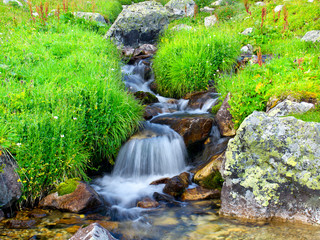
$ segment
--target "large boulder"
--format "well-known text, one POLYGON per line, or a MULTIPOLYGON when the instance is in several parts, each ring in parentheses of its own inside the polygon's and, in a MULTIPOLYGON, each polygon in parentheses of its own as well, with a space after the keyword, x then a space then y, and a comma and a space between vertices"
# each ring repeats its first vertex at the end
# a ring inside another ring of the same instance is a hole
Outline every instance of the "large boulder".
POLYGON ((159 3, 155 1, 147 1, 134 4, 127 7, 121 12, 116 20, 107 33, 105 37, 113 39, 116 45, 120 46, 122 45, 127 46, 138 47, 143 44, 154 43, 158 37, 161 32, 168 26, 169 22, 169 11, 159 3))
POLYGON ((169 114, 167 115, 163 115, 152 119, 151 122, 153 123, 164 124, 169 126, 183 137, 185 143, 187 147, 200 142, 205 141, 208 137, 210 133, 213 123, 213 119, 210 114, 194 115, 187 115, 169 114))
POLYGON ((281 102, 267 112, 269 116, 273 117, 277 117, 284 116, 292 114, 301 114, 306 112, 313 108, 314 108, 314 104, 305 102, 297 103, 299 102, 293 102, 289 100, 283 100, 285 101, 281 102))
POLYGON ((70 240, 100 240, 98 239, 105 240, 116 240, 110 233, 110 232, 97 223, 93 223, 88 226, 83 228, 81 228, 79 229, 74 236, 69 239, 70 240))
POLYGON ((230 108, 230 106, 228 102, 230 99, 230 93, 228 93, 215 117, 215 120, 219 128, 221 136, 230 137, 235 135, 236 134, 236 130, 234 128, 234 124, 232 119, 232 115, 231 115, 229 110, 230 108))
POLYGON ((237 132, 236 137, 229 141, 226 156, 224 175, 225 181, 223 185, 221 198, 222 206, 220 213, 224 215, 235 216, 248 219, 261 220, 271 219, 294 220, 306 223, 320 224, 320 145, 320 123, 305 122, 292 117, 270 117, 264 112, 255 112, 244 120, 237 132))
POLYGON ((0 206, 1 208, 5 208, 9 207, 21 197, 22 191, 21 189, 22 187, 19 176, 16 172, 17 164, 16 166, 15 160, 10 157, 7 153, 1 151, 1 148, 0 151, 0 202, 0 206))
POLYGON ((174 18, 178 18, 186 16, 192 16, 194 15, 195 7, 195 2, 192 0, 170 0, 165 6, 168 10, 172 12, 174 18))
POLYGON ((60 196, 59 196, 58 192, 53 193, 47 196, 42 200, 40 201, 39 206, 46 208, 52 208, 60 210, 64 210, 77 213, 92 210, 97 208, 102 205, 102 200, 93 188, 89 185, 80 181, 74 192, 60 196))

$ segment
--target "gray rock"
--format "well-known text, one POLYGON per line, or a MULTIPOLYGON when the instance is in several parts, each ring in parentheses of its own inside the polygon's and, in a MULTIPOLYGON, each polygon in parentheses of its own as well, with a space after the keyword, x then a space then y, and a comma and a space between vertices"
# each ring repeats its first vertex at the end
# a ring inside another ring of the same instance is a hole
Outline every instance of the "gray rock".
POLYGON ((215 9, 216 8, 212 8, 205 6, 205 7, 200 9, 200 12, 206 12, 212 14, 215 9))
POLYGON ((148 1, 130 5, 121 12, 116 20, 107 33, 105 38, 110 38, 114 40, 115 44, 119 46, 123 45, 126 46, 131 46, 135 48, 142 44, 149 43, 154 43, 158 37, 161 32, 168 26, 169 22, 169 16, 170 14, 167 9, 162 6, 161 4, 154 1, 148 1))
POLYGON ((72 237, 68 240, 116 240, 110 233, 110 232, 97 223, 93 223, 88 226, 84 228, 80 228, 73 237, 72 237))
POLYGON ((253 48, 251 44, 246 44, 248 45, 243 46, 240 51, 241 51, 242 54, 246 54, 251 55, 253 54, 253 48))
POLYGON ((86 19, 87 20, 99 22, 103 24, 106 24, 106 22, 104 18, 101 14, 97 13, 85 12, 74 12, 75 17, 82 18, 86 19))
POLYGON ((320 142, 320 123, 305 122, 292 117, 279 118, 275 117, 270 117, 264 112, 255 112, 244 120, 237 132, 236 137, 229 142, 226 154, 225 168, 223 174, 225 181, 223 186, 221 199, 222 203, 221 214, 225 215, 257 220, 278 219, 316 224, 320 224, 320 142))
POLYGON ((255 5, 258 6, 264 6, 267 5, 263 2, 256 2, 255 5))
POLYGON ((215 120, 219 128, 220 134, 223 136, 228 137, 233 136, 236 134, 236 130, 234 128, 234 124, 232 120, 232 115, 231 115, 229 110, 230 106, 228 102, 230 99, 230 93, 228 93, 215 117, 215 120))
POLYGON ((252 33, 253 32, 253 28, 248 28, 244 30, 241 34, 246 35, 248 35, 252 33))
POLYGON ((16 3, 21 7, 23 7, 23 5, 20 1, 16 0, 3 0, 4 5, 5 4, 9 4, 10 2, 15 3, 16 3))
POLYGON ((282 10, 284 6, 285 5, 279 5, 275 7, 274 12, 278 12, 282 10))
POLYGON ((308 2, 313 3, 315 1, 313 0, 308 0, 308 2))
POLYGON ((210 16, 209 16, 204 19, 204 24, 206 27, 210 27, 215 25, 216 24, 218 20, 216 16, 214 15, 210 16))
POLYGON ((302 40, 307 42, 311 41, 314 42, 318 41, 319 43, 320 39, 320 30, 312 30, 314 31, 310 31, 305 34, 302 39, 302 40))
POLYGON ((195 3, 193 0, 171 0, 164 6, 171 12, 172 12, 174 18, 180 18, 186 16, 192 16, 194 15, 194 11, 195 3))
POLYGON ((292 114, 299 114, 304 113, 308 111, 313 108, 314 108, 314 104, 305 102, 297 103, 299 102, 293 102, 289 100, 285 100, 274 107, 267 112, 268 116, 272 117, 276 117, 285 116, 292 114))
POLYGON ((211 6, 220 6, 222 4, 223 0, 220 0, 216 1, 212 3, 211 2, 211 6))
POLYGON ((20 178, 19 177, 15 170, 16 170, 17 166, 14 159, 13 159, 6 153, 0 151, 0 203, 0 207, 5 208, 9 207, 16 201, 21 197, 22 192, 21 190, 22 186, 21 182, 18 182, 20 178))
POLYGON ((188 30, 192 30, 193 28, 192 27, 185 24, 180 24, 178 25, 177 25, 170 29, 174 31, 188 30))

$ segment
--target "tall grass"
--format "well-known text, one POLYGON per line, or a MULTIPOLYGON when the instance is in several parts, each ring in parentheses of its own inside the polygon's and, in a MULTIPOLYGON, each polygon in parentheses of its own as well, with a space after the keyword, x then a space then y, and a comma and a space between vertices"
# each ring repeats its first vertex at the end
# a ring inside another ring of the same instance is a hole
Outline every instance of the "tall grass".
POLYGON ((57 184, 68 178, 80 177, 87 180, 86 170, 106 161, 112 162, 122 143, 136 128, 141 118, 142 107, 124 90, 119 63, 120 59, 118 51, 112 43, 103 39, 93 31, 87 30, 82 26, 62 22, 58 23, 53 20, 44 27, 36 25, 21 25, 4 29, 5 34, 0 41, 0 134, 0 147, 8 148, 15 157, 19 165, 19 174, 23 183, 24 192, 23 199, 32 203, 57 184))
POLYGON ((214 80, 219 75, 219 71, 223 71, 231 69, 236 60, 240 47, 238 39, 231 35, 226 35, 218 30, 201 27, 194 31, 190 31, 186 30, 173 33, 169 31, 160 39, 159 48, 154 60, 154 69, 156 74, 156 78, 159 93, 165 96, 176 97, 181 97, 190 92, 207 89, 209 86, 209 81, 214 80))

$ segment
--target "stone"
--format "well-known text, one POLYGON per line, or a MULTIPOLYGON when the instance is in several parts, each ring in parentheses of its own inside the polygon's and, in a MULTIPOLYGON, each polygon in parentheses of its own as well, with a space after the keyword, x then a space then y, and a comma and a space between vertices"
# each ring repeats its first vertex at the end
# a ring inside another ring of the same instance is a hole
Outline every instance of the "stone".
POLYGON ((206 140, 209 136, 214 120, 210 114, 206 114, 198 115, 200 114, 188 115, 190 114, 182 115, 175 114, 171 115, 167 114, 169 115, 164 115, 156 117, 151 120, 152 123, 164 124, 167 125, 182 136, 187 147, 189 147, 195 144, 206 140))
POLYGON ((119 222, 111 221, 97 221, 97 223, 101 225, 101 226, 109 231, 112 231, 119 228, 119 222))
POLYGON ((251 55, 253 54, 253 48, 251 44, 246 44, 248 45, 243 46, 240 51, 241 51, 242 54, 251 55))
POLYGON ((106 34, 106 38, 111 38, 118 47, 122 45, 126 46, 130 46, 136 48, 143 44, 150 44, 155 43, 160 33, 162 33, 167 27, 169 23, 169 11, 159 3, 155 1, 147 1, 133 4, 123 9, 123 10, 119 15, 116 20, 106 34))
POLYGON ((319 200, 320 194, 320 123, 305 122, 292 117, 271 117, 263 112, 254 112, 246 118, 240 126, 234 139, 230 140, 227 148, 225 166, 223 173, 224 180, 221 196, 222 206, 219 214, 254 220, 262 220, 279 219, 283 221, 297 221, 310 224, 320 224, 320 204, 319 200))
POLYGON ((164 6, 172 13, 172 17, 176 19, 179 18, 187 16, 194 16, 194 14, 195 2, 192 0, 171 0, 164 6))
POLYGON ((21 197, 22 191, 22 184, 21 184, 19 175, 16 173, 17 165, 14 159, 9 156, 6 152, 1 149, 0 150, 0 203, 0 207, 3 208, 8 208, 12 206, 21 197))
POLYGON ((20 1, 16 0, 3 0, 3 2, 4 4, 15 3, 19 5, 21 7, 23 7, 23 5, 20 1))
POLYGON ((132 55, 137 56, 142 55, 150 57, 151 56, 155 54, 157 50, 157 49, 154 45, 150 44, 144 44, 134 50, 134 54, 132 55))
POLYGON ((161 108, 156 106, 151 105, 147 105, 149 106, 146 106, 143 116, 145 120, 149 120, 163 112, 161 108))
POLYGON ((256 2, 255 5, 258 6, 264 6, 267 5, 263 2, 256 2))
POLYGON ((154 185, 165 184, 171 179, 166 177, 164 178, 162 178, 154 181, 150 183, 150 185, 154 185))
POLYGON ((216 199, 220 198, 220 190, 216 189, 207 189, 203 187, 199 186, 195 187, 197 188, 188 189, 182 194, 181 199, 183 201, 195 201, 211 199, 216 199))
POLYGON ((229 110, 230 106, 228 102, 230 99, 230 93, 228 93, 221 106, 219 110, 215 116, 215 120, 219 128, 220 132, 221 135, 227 137, 231 137, 235 135, 236 134, 236 130, 234 128, 234 124, 232 120, 232 115, 231 115, 229 110))
POLYGON ((216 156, 222 153, 226 150, 230 137, 220 138, 219 140, 215 140, 214 137, 209 137, 205 143, 204 142, 205 147, 201 158, 201 162, 206 163, 211 162, 214 158, 215 160, 216 156))
POLYGON ((156 192, 153 195, 153 197, 156 201, 161 202, 165 202, 172 205, 176 206, 180 206, 181 205, 180 202, 177 201, 170 195, 163 194, 156 192))
POLYGON ((42 209, 33 209, 28 215, 29 218, 38 218, 38 219, 46 217, 48 214, 48 212, 42 209))
POLYGON ((205 7, 200 9, 200 12, 204 12, 212 14, 215 9, 216 8, 212 8, 205 6, 205 7))
POLYGON ((285 5, 279 5, 275 7, 274 12, 276 13, 282 10, 284 6, 285 5))
POLYGON ((249 35, 253 32, 253 28, 248 28, 246 29, 240 34, 245 35, 249 35))
POLYGON ((191 176, 187 173, 182 173, 181 175, 175 176, 168 181, 165 186, 163 190, 163 192, 170 195, 174 197, 178 197, 181 196, 181 195, 189 185, 191 183, 189 179, 189 176, 191 176))
POLYGON ((83 212, 90 210, 96 209, 102 205, 102 201, 99 196, 91 186, 80 181, 75 191, 71 193, 63 195, 64 196, 59 196, 57 192, 50 194, 40 201, 39 206, 43 208, 51 208, 68 211, 76 213, 83 212))
POLYGON ((140 100, 141 102, 141 104, 146 105, 154 103, 159 102, 158 98, 154 95, 148 92, 139 91, 134 93, 135 98, 140 100))
POLYGON ((4 218, 5 220, 5 215, 3 211, 0 209, 0 223, 4 218))
POLYGON ((214 15, 210 16, 209 16, 204 19, 204 23, 205 27, 211 27, 215 25, 218 21, 217 17, 214 15))
POLYGON ((302 39, 303 41, 310 42, 319 42, 320 40, 320 30, 312 30, 314 31, 310 31, 305 34, 302 39))
POLYGON ((213 106, 218 103, 219 99, 218 100, 219 94, 209 91, 205 91, 203 92, 195 92, 187 94, 184 98, 184 99, 189 100, 188 103, 187 108, 192 109, 201 109, 205 111, 208 107, 210 111, 210 108, 213 106), (202 109, 202 108, 206 108, 206 109, 202 109))
POLYGON ((80 228, 73 237, 72 237, 68 240, 115 240, 117 239, 113 237, 110 232, 97 223, 93 223, 88 226, 84 228, 80 228))
POLYGON ((138 202, 137 205, 137 207, 144 208, 155 208, 159 206, 159 203, 156 201, 149 198, 147 198, 143 199, 144 200, 138 202))
POLYGON ((211 6, 220 6, 222 4, 223 0, 220 0, 216 1, 212 3, 211 2, 211 6))
POLYGON ((9 219, 5 224, 6 227, 10 229, 29 229, 36 225, 37 223, 37 221, 32 219, 28 220, 23 220, 9 219))
POLYGON ((187 31, 194 29, 190 26, 185 24, 181 24, 177 25, 170 29, 173 31, 174 31, 189 30, 187 31))
POLYGON ((278 117, 290 115, 295 114, 301 114, 306 112, 314 108, 315 107, 314 104, 305 102, 297 103, 299 102, 293 102, 289 100, 285 100, 282 102, 278 103, 275 107, 271 109, 267 112, 268 116, 273 117, 278 117))
POLYGON ((104 17, 102 15, 98 13, 84 12, 75 12, 73 13, 75 17, 82 18, 86 19, 86 20, 98 22, 103 24, 107 24, 107 22, 106 22, 104 17))

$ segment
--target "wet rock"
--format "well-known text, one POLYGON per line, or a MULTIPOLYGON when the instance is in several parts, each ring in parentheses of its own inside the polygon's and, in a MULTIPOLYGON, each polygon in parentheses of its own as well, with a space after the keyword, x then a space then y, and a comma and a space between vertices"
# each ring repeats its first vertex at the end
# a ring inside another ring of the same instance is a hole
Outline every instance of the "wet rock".
POLYGON ((169 178, 163 178, 156 180, 150 183, 150 185, 154 185, 165 184, 171 179, 169 178))
POLYGON ((177 25, 170 29, 173 31, 189 30, 190 30, 194 29, 190 26, 185 24, 181 24, 177 25))
POLYGON ((49 195, 39 202, 39 206, 46 208, 51 208, 73 212, 77 213, 95 209, 102 205, 102 201, 99 196, 92 187, 85 183, 81 182, 80 181, 75 191, 69 194, 64 195, 60 197, 57 192, 49 195))
POLYGON ((299 102, 293 102, 289 100, 285 100, 285 101, 278 103, 275 107, 271 109, 267 112, 268 116, 273 117, 277 117, 284 116, 292 114, 301 114, 306 112, 314 108, 314 104, 305 102, 297 103, 299 102))
POLYGON ((88 226, 84 228, 80 228, 73 237, 72 237, 68 240, 84 240, 95 239, 112 240, 116 240, 110 233, 110 232, 97 223, 93 223, 88 226))
POLYGON ((182 205, 179 203, 181 202, 176 201, 172 196, 156 192, 153 194, 153 198, 157 201, 160 202, 164 202, 178 206, 182 205))
POLYGON ((230 141, 227 148, 224 175, 224 182, 221 195, 222 206, 220 213, 224 215, 233 216, 255 220, 259 219, 263 220, 276 218, 291 221, 296 221, 313 224, 320 224, 320 186, 319 182, 320 170, 320 123, 306 122, 290 117, 270 117, 264 112, 255 112, 244 120, 237 132, 236 137, 230 141))
POLYGON ((189 100, 187 107, 191 109, 199 109, 203 108, 204 105, 209 103, 211 107, 215 105, 215 103, 218 103, 218 97, 219 95, 217 93, 205 91, 206 92, 196 92, 187 94, 184 98, 184 99, 189 100))
POLYGON ((112 231, 119 228, 119 222, 111 221, 97 221, 97 223, 101 225, 104 228, 110 231, 112 231))
POLYGON ((157 50, 158 49, 154 46, 156 45, 148 44, 144 44, 134 50, 134 56, 144 55, 151 56, 155 54, 157 50))
POLYGON ((38 218, 38 219, 46 217, 48 214, 48 212, 42 209, 33 209, 28 215, 29 218, 38 218))
POLYGON ((149 86, 150 90, 155 93, 157 93, 157 83, 155 82, 151 82, 149 86))
POLYGON ((150 105, 148 105, 145 109, 144 113, 143 115, 144 119, 149 120, 153 117, 158 115, 163 112, 161 108, 159 107, 154 106, 150 105))
POLYGON ((253 32, 253 28, 248 28, 244 30, 241 34, 246 35, 248 35, 252 33, 253 32))
POLYGON ((312 30, 314 31, 310 31, 305 34, 302 39, 303 41, 310 42, 310 41, 312 42, 316 42, 318 41, 319 43, 320 39, 320 30, 312 30))
POLYGON ((215 25, 218 21, 217 17, 214 15, 207 17, 204 19, 204 24, 206 27, 210 27, 215 25))
POLYGON ((212 14, 215 9, 213 8, 212 8, 205 6, 205 7, 200 9, 200 12, 204 12, 212 14))
POLYGON ((5 215, 3 211, 0 209, 0 223, 4 218, 5 220, 5 215))
POLYGON ((0 175, 0 207, 4 208, 8 208, 12 206, 20 197, 22 193, 21 189, 22 187, 19 176, 16 172, 17 165, 16 164, 15 160, 10 157, 6 152, 3 152, 0 148, 0 170, 1 168, 0 175))
POLYGON ((189 179, 190 175, 189 173, 182 173, 181 175, 175 176, 169 180, 168 181, 165 186, 163 190, 163 192, 172 196, 177 197, 181 196, 181 195, 189 185, 191 183, 189 179))
POLYGON ((159 102, 159 101, 156 96, 148 92, 139 91, 134 93, 135 98, 140 100, 142 104, 146 105, 154 103, 159 102))
POLYGON ((97 13, 85 12, 76 12, 74 13, 75 17, 87 19, 86 20, 92 21, 99 22, 103 24, 106 24, 106 22, 104 18, 101 14, 97 13))
POLYGON ((32 219, 28 220, 20 220, 10 219, 12 220, 8 220, 5 224, 6 227, 12 229, 29 229, 34 227, 37 223, 37 221, 32 219))
POLYGON ((203 187, 199 186, 195 187, 197 188, 188 189, 182 194, 181 199, 183 201, 194 201, 212 199, 216 199, 220 198, 220 190, 216 189, 207 189, 203 187))
POLYGON ((159 206, 159 203, 156 201, 149 198, 144 198, 143 200, 138 202, 137 205, 137 207, 144 208, 155 208, 159 206))
POLYGON ((205 148, 203 152, 201 162, 206 163, 210 162, 211 161, 216 158, 216 155, 218 155, 222 153, 226 150, 228 143, 228 141, 231 139, 228 137, 218 139, 220 140, 215 141, 213 137, 210 137, 205 143, 205 148))
POLYGON ((180 115, 177 114, 173 115, 165 115, 154 118, 151 122, 153 123, 164 124, 169 126, 183 137, 185 143, 187 147, 189 147, 194 144, 203 141, 207 139, 209 135, 214 121, 211 115, 207 114, 199 115, 180 115))
POLYGON ((159 3, 155 1, 145 1, 147 2, 142 2, 131 5, 123 9, 114 23, 106 34, 106 38, 112 38, 116 45, 121 46, 121 45, 134 47, 134 48, 138 47, 143 44, 150 44, 154 43, 157 39, 160 33, 166 28, 169 23, 169 11, 159 3))
POLYGON ((227 137, 233 136, 236 134, 236 130, 234 128, 234 124, 232 120, 232 116, 229 111, 230 106, 228 102, 230 99, 230 93, 228 93, 222 104, 222 105, 219 110, 215 116, 215 120, 219 128, 220 132, 221 135, 227 137))
POLYGON ((175 18, 179 18, 187 16, 193 16, 194 14, 195 2, 192 0, 171 0, 164 6, 172 13, 171 17, 175 18))

